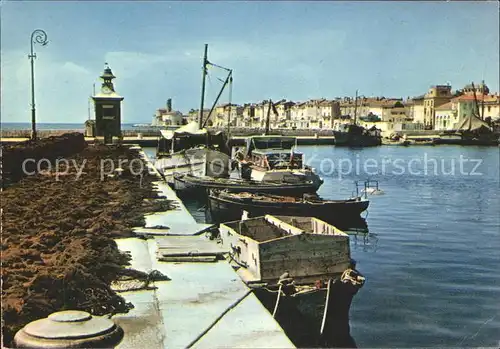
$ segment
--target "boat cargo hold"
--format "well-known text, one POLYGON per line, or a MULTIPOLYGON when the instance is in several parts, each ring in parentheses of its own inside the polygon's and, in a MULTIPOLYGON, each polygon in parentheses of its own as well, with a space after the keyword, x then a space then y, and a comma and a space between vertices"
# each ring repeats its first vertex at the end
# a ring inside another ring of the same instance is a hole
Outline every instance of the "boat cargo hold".
POLYGON ((353 297, 364 284, 365 279, 355 268, 355 262, 351 259, 349 236, 332 225, 313 217, 277 216, 264 216, 221 224, 219 230, 219 240, 227 251, 243 281, 255 290, 256 295, 277 320, 297 346, 307 343, 311 345, 311 338, 315 338, 316 344, 331 346, 335 345, 350 346, 349 309, 353 297))

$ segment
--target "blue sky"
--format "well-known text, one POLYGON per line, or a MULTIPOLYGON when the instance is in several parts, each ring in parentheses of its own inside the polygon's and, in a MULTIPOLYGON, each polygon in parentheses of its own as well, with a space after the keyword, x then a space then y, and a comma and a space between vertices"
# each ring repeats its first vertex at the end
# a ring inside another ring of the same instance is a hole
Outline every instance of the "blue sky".
MULTIPOLYGON (((495 2, 285 2, 156 2, 80 1, 25 2, 1 1, 2 122, 30 122, 29 38, 33 29, 42 28, 48 33, 50 43, 44 47, 37 46, 36 75, 37 116, 39 122, 85 122, 88 114, 88 97, 103 68, 104 62, 108 62, 116 76, 115 87, 124 98, 122 122, 149 122, 156 109, 165 105, 167 98, 173 98, 173 107, 184 112, 199 107, 203 43, 209 44, 209 58, 212 62, 234 69, 233 102, 240 103, 283 98, 298 100, 354 95, 356 88, 365 96, 407 97, 425 93, 430 85, 450 83, 454 89, 484 78, 492 91, 499 91, 499 8, 495 2)), ((223 74, 211 70, 207 86, 207 104, 211 104, 216 97, 223 74)), ((225 92, 221 102, 229 101, 225 92)))

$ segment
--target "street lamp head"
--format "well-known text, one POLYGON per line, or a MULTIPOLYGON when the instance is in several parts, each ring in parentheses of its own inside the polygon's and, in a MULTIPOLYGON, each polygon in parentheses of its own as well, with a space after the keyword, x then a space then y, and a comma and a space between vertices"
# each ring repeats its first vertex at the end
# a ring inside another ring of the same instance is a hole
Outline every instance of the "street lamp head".
POLYGON ((37 43, 43 46, 45 46, 48 42, 47 36, 46 32, 40 29, 37 29, 33 31, 31 35, 31 40, 32 44, 35 43, 37 43))

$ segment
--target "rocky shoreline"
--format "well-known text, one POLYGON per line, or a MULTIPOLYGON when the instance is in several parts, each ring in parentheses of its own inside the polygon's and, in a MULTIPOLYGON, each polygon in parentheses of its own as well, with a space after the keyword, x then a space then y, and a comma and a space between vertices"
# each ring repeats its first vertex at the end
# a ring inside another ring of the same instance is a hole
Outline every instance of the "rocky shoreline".
POLYGON ((151 182, 158 180, 143 170, 141 176, 134 175, 143 166, 140 160, 135 161, 136 169, 126 166, 119 176, 102 176, 102 163, 105 158, 108 163, 128 160, 139 159, 138 151, 119 145, 110 146, 92 145, 67 158, 81 164, 85 159, 85 165, 80 176, 76 178, 77 168, 62 168, 57 174, 54 169, 27 176, 7 186, 1 193, 2 207, 2 303, 3 314, 2 331, 4 344, 8 345, 15 332, 31 321, 45 317, 55 311, 66 309, 84 310, 96 315, 126 312, 134 305, 129 304, 110 287, 111 282, 125 278, 148 279, 149 275, 127 269, 130 257, 117 249, 115 238, 133 236, 132 227, 144 226, 144 213, 173 209, 171 202, 157 197, 151 182))

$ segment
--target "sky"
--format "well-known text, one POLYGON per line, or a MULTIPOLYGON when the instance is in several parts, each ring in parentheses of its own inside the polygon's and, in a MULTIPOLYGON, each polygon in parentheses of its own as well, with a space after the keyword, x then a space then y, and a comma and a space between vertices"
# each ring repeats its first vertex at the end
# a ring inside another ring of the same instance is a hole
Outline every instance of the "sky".
MULTIPOLYGON (((453 90, 484 79, 492 91, 499 91, 499 8, 497 2, 326 2, 297 1, 253 2, 93 1, 1 1, 1 122, 30 122, 30 65, 28 57, 31 31, 39 28, 46 31, 49 41, 47 46, 36 45, 35 77, 37 122, 82 123, 88 118, 89 97, 94 83, 100 88, 99 78, 107 61, 116 77, 115 84, 116 92, 123 96, 122 123, 149 123, 157 108, 164 107, 168 98, 172 98, 174 109, 184 112, 199 108, 201 89, 203 46, 207 43, 210 62, 233 69, 232 102, 241 104, 269 99, 278 100, 284 98, 296 101, 314 98, 333 98, 339 96, 354 96, 357 88, 360 95, 404 98, 425 93, 431 85, 451 83, 453 90)), ((225 78, 225 72, 210 68, 204 105, 212 105, 222 84, 217 78, 225 78)), ((229 91, 225 91, 220 101, 229 102, 229 91)))

